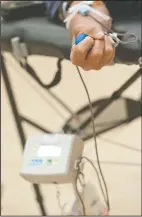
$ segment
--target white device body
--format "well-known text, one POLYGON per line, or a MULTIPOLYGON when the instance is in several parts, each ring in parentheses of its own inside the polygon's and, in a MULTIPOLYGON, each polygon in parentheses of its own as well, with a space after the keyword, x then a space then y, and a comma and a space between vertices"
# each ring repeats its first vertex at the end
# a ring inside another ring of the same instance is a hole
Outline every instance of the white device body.
POLYGON ((67 183, 72 183, 76 177, 77 173, 75 166, 76 160, 78 160, 82 155, 83 150, 84 146, 83 141, 77 136, 69 134, 41 134, 33 137, 29 137, 25 146, 23 157, 22 167, 20 173, 23 178, 33 183, 51 183, 55 182, 60 184, 67 183))

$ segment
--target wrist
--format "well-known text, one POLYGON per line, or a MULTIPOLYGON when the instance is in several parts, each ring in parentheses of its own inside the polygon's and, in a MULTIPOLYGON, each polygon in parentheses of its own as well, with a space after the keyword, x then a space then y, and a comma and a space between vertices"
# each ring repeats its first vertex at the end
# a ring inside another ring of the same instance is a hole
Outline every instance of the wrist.
MULTIPOLYGON (((110 29, 111 29, 112 21, 108 10, 104 3, 101 1, 95 0, 97 1, 94 1, 91 5, 91 7, 95 9, 108 17, 110 17, 110 19, 106 19, 106 17, 104 20, 104 18, 100 20, 100 17, 96 17, 98 16, 93 13, 92 16, 93 17, 96 19, 96 22, 93 18, 93 23, 95 26, 95 22, 98 26, 99 22, 98 24, 97 20, 102 23, 105 26, 110 29)), ((90 16, 83 16, 78 13, 76 14, 75 14, 69 22, 69 25, 66 26, 68 27, 72 34, 72 31, 74 31, 74 28, 79 28, 80 26, 84 26, 85 28, 85 24, 87 28, 87 25, 91 23, 92 21, 90 16)), ((72 3, 69 8, 73 6, 82 2, 83 1, 76 1, 72 2, 72 3)), ((66 17, 68 17, 69 13, 67 10, 66 17)))

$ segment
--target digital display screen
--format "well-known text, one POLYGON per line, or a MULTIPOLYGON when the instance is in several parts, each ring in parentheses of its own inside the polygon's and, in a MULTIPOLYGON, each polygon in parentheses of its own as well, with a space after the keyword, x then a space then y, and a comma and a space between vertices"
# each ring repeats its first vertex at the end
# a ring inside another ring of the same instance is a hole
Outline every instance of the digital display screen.
POLYGON ((51 145, 53 146, 47 145, 42 145, 39 149, 37 154, 38 154, 39 157, 59 157, 61 154, 61 148, 56 146, 51 145))

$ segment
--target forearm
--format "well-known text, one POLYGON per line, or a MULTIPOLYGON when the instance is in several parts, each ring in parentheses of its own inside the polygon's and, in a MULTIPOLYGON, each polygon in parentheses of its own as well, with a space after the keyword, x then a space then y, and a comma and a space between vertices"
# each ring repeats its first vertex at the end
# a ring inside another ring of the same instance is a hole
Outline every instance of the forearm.
MULTIPOLYGON (((63 22, 64 18, 62 15, 62 12, 61 7, 64 1, 45 1, 46 7, 47 7, 48 15, 51 19, 55 17, 57 15, 59 19, 63 22)), ((109 12, 104 2, 97 0, 93 3, 92 7, 96 8, 98 10, 103 13, 107 15, 109 15, 109 12)), ((70 7, 83 1, 69 1, 69 7, 70 7)), ((79 20, 80 15, 75 16, 79 18, 76 19, 79 20)), ((65 16, 68 16, 68 12, 67 12, 65 16)))
MULTIPOLYGON (((96 2, 95 0, 92 6, 93 7, 95 8, 106 15, 110 15, 110 14, 104 2, 96 0, 96 2)), ((81 1, 72 1, 71 5, 70 6, 70 7, 77 4, 83 2, 81 1)), ((66 17, 68 14, 67 12, 66 17)))
MULTIPOLYGON (((100 1, 95 0, 91 6, 95 9, 103 14, 107 16, 107 19, 104 15, 103 17, 98 15, 100 13, 93 13, 94 10, 89 12, 90 16, 83 16, 78 13, 74 13, 76 14, 70 19, 66 19, 67 23, 67 27, 70 31, 71 32, 73 45, 71 51, 70 57, 71 61, 74 65, 79 66, 86 71, 93 70, 91 69, 99 70, 104 66, 112 64, 115 54, 115 48, 113 45, 112 41, 106 36, 105 32, 106 32, 108 28, 111 29, 111 23, 112 19, 111 18, 108 10, 104 3, 100 1), (80 43, 76 45, 75 40, 77 36, 81 35, 82 34, 86 35, 86 36, 80 43)), ((70 7, 75 5, 79 3, 78 1, 74 1, 70 6, 70 7)), ((67 11, 66 17, 68 17, 68 13, 67 11)))
MULTIPOLYGON (((70 30, 72 34, 72 29, 77 28, 79 28, 86 23, 87 25, 87 23, 90 18, 91 17, 83 17, 82 15, 79 14, 75 15, 74 19, 73 17, 70 23, 70 30)), ((104 2, 96 0, 92 5, 92 7, 93 7, 104 14, 108 16, 110 16, 110 14, 104 2)), ((102 20, 102 22, 106 27, 107 25, 107 28, 111 29, 112 24, 112 20, 111 19, 107 22, 106 22, 102 20)), ((70 6, 70 7, 75 5, 81 2, 82 1, 73 1, 71 5, 70 6)), ((66 18, 69 14, 67 10, 66 16, 66 18)), ((94 23, 95 25, 95 20, 94 23)), ((97 20, 96 23, 97 25, 97 20)))

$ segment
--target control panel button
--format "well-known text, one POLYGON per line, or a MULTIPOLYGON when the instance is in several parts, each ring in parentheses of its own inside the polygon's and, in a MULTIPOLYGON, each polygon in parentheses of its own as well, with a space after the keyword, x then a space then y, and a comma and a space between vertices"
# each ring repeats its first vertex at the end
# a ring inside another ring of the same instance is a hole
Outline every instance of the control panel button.
POLYGON ((59 159, 55 159, 54 162, 54 164, 59 164, 60 160, 59 159))
POLYGON ((43 161, 40 159, 39 160, 39 164, 42 164, 43 161))
POLYGON ((30 160, 29 164, 32 165, 41 165, 42 163, 42 159, 33 159, 31 160, 30 160))
POLYGON ((46 161, 47 165, 51 165, 52 163, 52 159, 49 159, 46 161))

